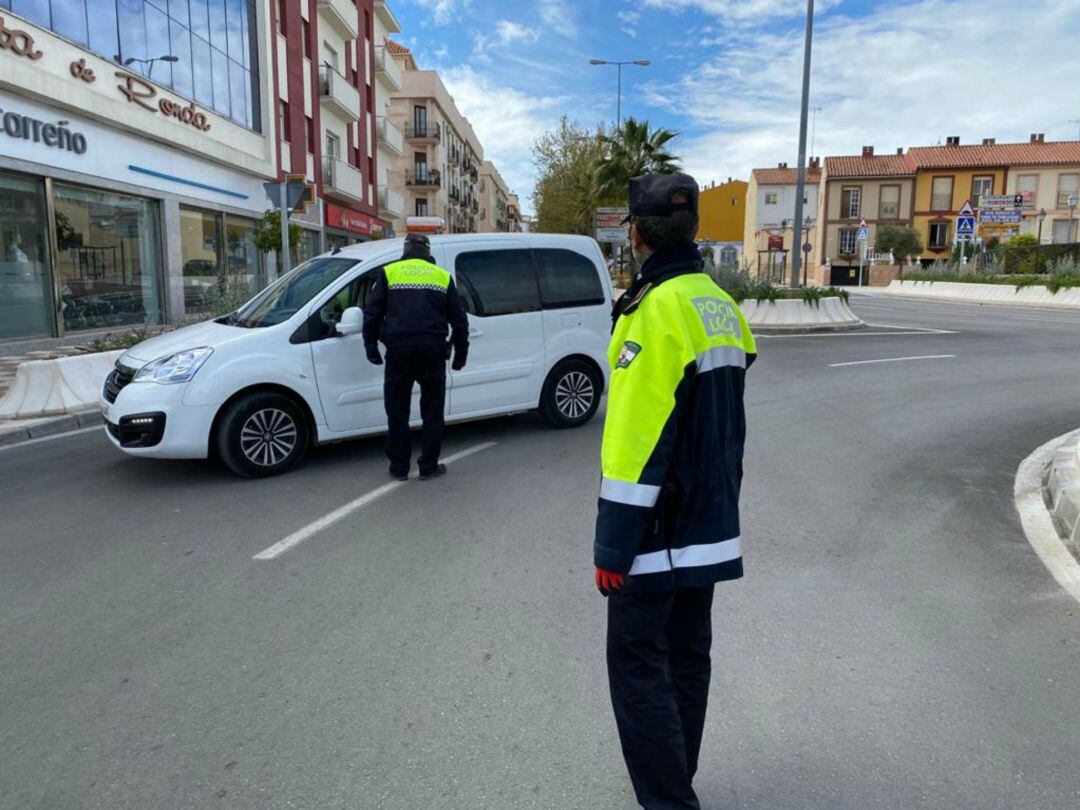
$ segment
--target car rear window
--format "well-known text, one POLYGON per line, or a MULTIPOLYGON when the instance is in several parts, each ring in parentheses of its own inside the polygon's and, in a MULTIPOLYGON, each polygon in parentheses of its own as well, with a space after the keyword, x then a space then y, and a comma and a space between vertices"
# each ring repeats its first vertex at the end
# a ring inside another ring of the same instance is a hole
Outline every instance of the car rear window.
POLYGON ((541 308, 536 276, 530 250, 526 249, 500 249, 462 253, 456 258, 455 267, 458 286, 466 311, 480 317, 488 317, 537 311, 541 308))
POLYGON ((544 308, 602 305, 605 301, 604 290, 594 263, 580 254, 570 250, 545 248, 534 250, 540 285, 541 300, 544 308))

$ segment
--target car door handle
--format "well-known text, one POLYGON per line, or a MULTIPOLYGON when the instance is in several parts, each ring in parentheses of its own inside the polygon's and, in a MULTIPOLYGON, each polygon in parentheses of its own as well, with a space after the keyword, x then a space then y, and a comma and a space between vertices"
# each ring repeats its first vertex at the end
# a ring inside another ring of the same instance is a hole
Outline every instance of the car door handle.
POLYGON ((469 338, 478 338, 483 336, 484 332, 478 329, 470 328, 469 333, 469 338))

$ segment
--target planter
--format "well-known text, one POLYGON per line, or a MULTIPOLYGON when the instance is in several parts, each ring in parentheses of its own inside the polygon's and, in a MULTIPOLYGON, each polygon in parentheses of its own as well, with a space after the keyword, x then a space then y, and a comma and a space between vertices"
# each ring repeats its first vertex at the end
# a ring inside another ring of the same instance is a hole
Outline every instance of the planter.
POLYGON ((113 351, 47 360, 25 362, 19 365, 12 386, 0 402, 0 419, 25 419, 76 413, 97 407, 104 382, 122 351, 113 351))
POLYGON ((768 301, 745 300, 739 306, 754 331, 763 333, 776 332, 790 332, 841 331, 861 328, 866 325, 854 313, 841 297, 822 298, 817 303, 796 299, 768 301))
POLYGON ((893 281, 886 290, 887 295, 976 303, 992 305, 996 304, 1075 309, 1080 308, 1080 288, 1064 288, 1053 294, 1046 286, 1032 286, 1017 288, 1011 285, 1003 284, 915 281, 893 281))

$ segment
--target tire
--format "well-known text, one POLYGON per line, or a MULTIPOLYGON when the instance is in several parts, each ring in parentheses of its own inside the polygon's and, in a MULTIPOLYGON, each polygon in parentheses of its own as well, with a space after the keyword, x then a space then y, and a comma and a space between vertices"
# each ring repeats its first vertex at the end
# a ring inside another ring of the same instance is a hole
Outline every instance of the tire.
POLYGON ((291 470, 300 460, 308 448, 310 429, 305 412, 295 401, 281 394, 264 392, 247 394, 230 405, 221 420, 216 434, 216 445, 221 461, 236 475, 247 478, 261 478, 282 474, 291 470))
POLYGON ((544 419, 554 428, 563 429, 580 427, 590 421, 598 410, 602 393, 602 379, 593 365, 585 361, 571 359, 559 363, 549 375, 542 390, 539 410, 544 419))

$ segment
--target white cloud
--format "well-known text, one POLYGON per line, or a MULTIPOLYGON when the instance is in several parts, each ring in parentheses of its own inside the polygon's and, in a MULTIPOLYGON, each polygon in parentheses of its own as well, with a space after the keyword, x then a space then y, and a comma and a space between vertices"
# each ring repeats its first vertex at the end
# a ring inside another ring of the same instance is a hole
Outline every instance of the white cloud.
MULTIPOLYGON (((656 9, 680 12, 688 10, 694 10, 726 20, 750 21, 805 16, 806 0, 645 0, 645 5, 656 9)), ((818 0, 815 7, 816 14, 838 4, 841 0, 818 0)))
POLYGON ((516 43, 535 43, 539 37, 539 31, 534 28, 527 27, 518 23, 506 20, 501 20, 496 23, 495 32, 495 38, 498 44, 505 46, 516 43))
POLYGON ((432 18, 437 25, 446 25, 455 19, 464 9, 470 5, 471 0, 417 0, 420 6, 431 13, 432 18))
MULTIPOLYGON (((879 7, 866 17, 825 16, 815 29, 811 92, 813 105, 824 107, 818 115, 814 151, 817 155, 858 154, 862 145, 875 144, 879 155, 906 146, 933 144, 949 135, 959 135, 966 144, 995 136, 999 142, 1025 140, 1031 131, 1046 132, 1048 138, 1074 138, 1066 113, 1080 109, 1080 85, 1075 80, 1074 42, 1080 33, 1080 5, 1071 0, 1028 0, 1022 29, 1017 29, 1014 8, 985 3, 975 15, 965 0, 918 0, 879 7)), ((749 168, 796 161, 802 56, 802 30, 783 33, 732 28, 721 42, 722 50, 682 79, 670 84, 650 83, 643 88, 643 102, 687 119, 698 134, 681 138, 675 144, 687 167, 701 181, 748 175, 749 168)), ((728 5, 720 0, 695 0, 695 6, 728 5)))
POLYGON ((532 96, 513 88, 499 84, 490 77, 468 66, 458 66, 441 74, 458 108, 469 120, 483 147, 485 158, 493 161, 512 190, 520 195, 522 205, 531 210, 531 194, 535 179, 531 150, 534 142, 541 134, 556 127, 569 101, 565 97, 547 96, 532 96))
POLYGON ((540 0, 536 3, 541 21, 555 34, 561 34, 570 38, 576 38, 577 32, 576 18, 569 3, 564 0, 540 0))
POLYGON ((637 31, 635 27, 641 18, 640 12, 629 10, 624 10, 617 13, 617 17, 623 24, 620 30, 624 33, 633 38, 637 38, 637 31))

